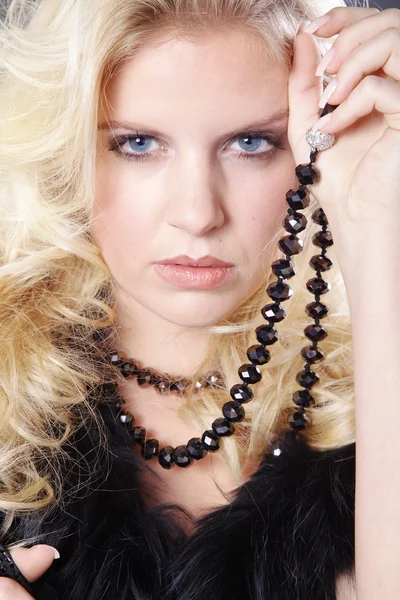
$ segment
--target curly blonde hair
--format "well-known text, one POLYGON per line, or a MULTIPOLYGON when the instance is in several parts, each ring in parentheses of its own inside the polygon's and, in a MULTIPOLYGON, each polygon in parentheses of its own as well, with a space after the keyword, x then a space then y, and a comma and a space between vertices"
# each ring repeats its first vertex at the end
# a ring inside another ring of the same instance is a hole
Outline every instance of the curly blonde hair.
MULTIPOLYGON (((88 401, 88 392, 107 379, 119 380, 122 376, 106 360, 92 334, 104 330, 111 349, 116 318, 114 300, 115 280, 90 235, 97 145, 97 120, 106 81, 160 28, 199 37, 224 23, 250 28, 263 39, 268 57, 288 73, 291 65, 293 40, 300 18, 313 19, 336 6, 347 6, 343 0, 80 0, 11 0, 1 23, 0 138, 0 366, 0 510, 5 513, 3 532, 8 529, 15 515, 42 509, 62 499, 61 466, 70 435, 88 418, 95 418, 100 432, 104 431, 94 403, 88 401)), ((226 438, 219 454, 240 484, 242 464, 248 455, 261 456, 280 432, 288 428, 288 418, 296 409, 291 396, 299 388, 294 378, 305 365, 300 353, 305 344, 304 329, 308 323, 304 306, 313 300, 304 283, 315 274, 307 263, 316 250, 310 239, 317 229, 310 217, 317 206, 313 199, 305 213, 310 223, 303 235, 304 251, 293 259, 298 274, 291 282, 294 293, 284 306, 288 317, 278 326, 279 342, 274 345, 270 362, 262 368, 264 377, 254 388, 254 400, 246 406, 246 419, 235 427, 240 435, 226 438)), ((314 367, 321 381, 312 391, 317 403, 307 411, 312 424, 301 432, 311 447, 322 450, 336 448, 355 441, 355 417, 349 308, 333 245, 328 253, 335 266, 323 276, 332 284, 326 300, 330 310, 324 324, 329 336, 319 344, 326 359, 314 367)), ((230 398, 229 388, 238 382, 237 367, 248 361, 245 350, 256 341, 254 329, 265 322, 259 310, 269 301, 264 288, 276 278, 268 272, 262 287, 221 322, 204 330, 210 333, 209 354, 193 375, 194 379, 211 365, 218 364, 227 389, 204 389, 200 396, 191 393, 178 414, 206 430, 230 398)), ((269 243, 269 264, 281 255, 276 242, 286 233, 283 227, 269 243)), ((88 468, 95 474, 100 469, 95 456, 86 458, 88 468)), ((333 40, 318 39, 322 52, 328 50, 333 40)))

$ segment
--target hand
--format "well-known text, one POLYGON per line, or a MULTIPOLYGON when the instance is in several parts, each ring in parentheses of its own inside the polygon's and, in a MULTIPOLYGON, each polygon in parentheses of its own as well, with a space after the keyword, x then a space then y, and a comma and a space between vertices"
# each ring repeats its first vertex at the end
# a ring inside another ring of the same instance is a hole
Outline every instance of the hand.
MULTIPOLYGON (((43 575, 51 565, 55 557, 53 547, 39 544, 30 548, 16 548, 9 551, 17 566, 28 581, 33 582, 43 575)), ((0 600, 33 600, 32 596, 19 584, 15 581, 6 577, 0 577, 0 600)))
POLYGON ((329 104, 338 106, 331 115, 329 123, 321 130, 336 135, 336 141, 333 147, 318 154, 315 167, 321 172, 321 180, 309 188, 327 215, 343 275, 347 272, 349 280, 367 252, 373 253, 375 249, 372 245, 395 251, 395 244, 400 245, 398 222, 400 215, 400 10, 350 7, 337 7, 325 14, 332 16, 328 22, 313 33, 299 32, 295 39, 293 63, 289 80, 289 138, 296 164, 309 162, 310 148, 304 138, 308 128, 318 128, 319 104, 322 88, 322 76, 314 76, 320 55, 314 35, 326 38, 336 36, 333 46, 336 54, 324 72, 336 75, 337 87, 329 99, 329 104))

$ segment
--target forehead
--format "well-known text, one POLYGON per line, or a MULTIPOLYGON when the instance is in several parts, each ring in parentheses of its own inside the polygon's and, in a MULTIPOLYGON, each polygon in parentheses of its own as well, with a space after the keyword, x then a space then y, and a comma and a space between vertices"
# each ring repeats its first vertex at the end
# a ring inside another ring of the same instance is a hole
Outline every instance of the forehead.
POLYGON ((211 119, 214 114, 220 115, 238 111, 259 111, 263 114, 285 108, 285 97, 287 86, 287 74, 266 56, 261 40, 244 28, 225 29, 191 39, 180 37, 156 37, 137 51, 136 55, 125 62, 107 85, 105 91, 109 117, 124 120, 138 112, 152 117, 176 118, 179 111, 199 116, 207 114, 211 119))

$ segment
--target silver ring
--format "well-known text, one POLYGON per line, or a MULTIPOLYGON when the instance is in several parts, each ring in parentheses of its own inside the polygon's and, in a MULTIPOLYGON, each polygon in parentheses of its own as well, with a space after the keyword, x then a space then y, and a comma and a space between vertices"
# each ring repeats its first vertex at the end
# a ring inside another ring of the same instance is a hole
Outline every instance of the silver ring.
POLYGON ((334 144, 336 140, 335 135, 333 134, 323 132, 318 129, 314 130, 311 127, 306 134, 306 140, 309 145, 314 152, 315 150, 322 151, 331 148, 334 144))

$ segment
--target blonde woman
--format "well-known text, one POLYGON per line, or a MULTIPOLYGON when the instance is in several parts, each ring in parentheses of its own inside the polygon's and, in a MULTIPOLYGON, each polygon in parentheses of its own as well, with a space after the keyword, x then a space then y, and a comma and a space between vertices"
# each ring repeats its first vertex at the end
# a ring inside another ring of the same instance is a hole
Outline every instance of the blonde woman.
POLYGON ((0 592, 1 599, 116 600, 373 600, 398 598, 400 564, 399 375, 400 327, 398 305, 400 110, 400 12, 319 0, 11 0, 1 24, 0 145, 0 507, 1 511, 0 592), (304 31, 301 20, 312 21, 304 31))

